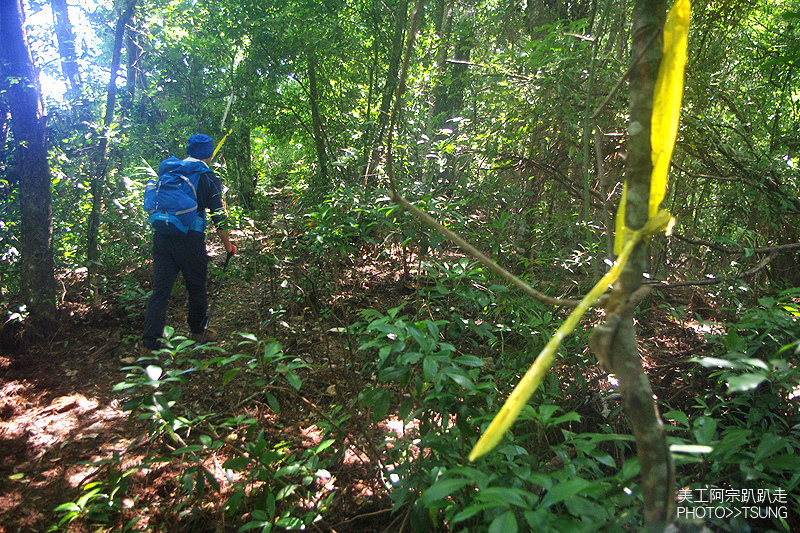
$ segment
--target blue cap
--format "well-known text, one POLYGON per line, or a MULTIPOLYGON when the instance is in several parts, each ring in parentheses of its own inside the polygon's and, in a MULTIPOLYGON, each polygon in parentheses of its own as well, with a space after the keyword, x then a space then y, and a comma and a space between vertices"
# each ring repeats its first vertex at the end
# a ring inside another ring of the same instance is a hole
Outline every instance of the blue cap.
POLYGON ((212 156, 214 150, 213 141, 210 136, 203 134, 196 134, 189 137, 186 151, 189 156, 198 159, 205 159, 212 156))

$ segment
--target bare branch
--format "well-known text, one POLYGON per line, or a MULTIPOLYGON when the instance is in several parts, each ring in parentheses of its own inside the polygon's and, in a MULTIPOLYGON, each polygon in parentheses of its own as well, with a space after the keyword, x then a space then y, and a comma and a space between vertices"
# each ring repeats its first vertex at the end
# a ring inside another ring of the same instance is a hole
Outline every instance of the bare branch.
MULTIPOLYGON (((570 307, 576 307, 581 300, 554 298, 546 295, 538 291, 506 269, 499 265, 494 261, 454 232, 444 226, 428 214, 415 206, 395 191, 392 191, 392 200, 403 207, 425 223, 445 236, 471 256, 482 263, 506 281, 520 289, 535 300, 548 305, 570 307)), ((606 299, 602 298, 594 305, 600 307, 604 305, 606 299)))
POLYGON ((730 248, 713 242, 690 238, 673 232, 672 236, 686 243, 701 246, 706 246, 716 251, 727 254, 736 255, 743 255, 747 253, 760 254, 771 254, 775 252, 779 253, 788 252, 795 250, 800 250, 800 243, 791 243, 782 245, 778 245, 766 247, 752 248, 730 248))
MULTIPOLYGON (((756 266, 733 277, 710 278, 705 280, 698 280, 675 282, 663 282, 655 281, 647 283, 647 285, 654 286, 663 289, 669 289, 690 286, 704 286, 715 285, 751 277, 766 267, 780 254, 781 250, 775 249, 769 255, 760 261, 756 266)), ((795 248, 800 248, 800 244, 795 246, 795 248)))

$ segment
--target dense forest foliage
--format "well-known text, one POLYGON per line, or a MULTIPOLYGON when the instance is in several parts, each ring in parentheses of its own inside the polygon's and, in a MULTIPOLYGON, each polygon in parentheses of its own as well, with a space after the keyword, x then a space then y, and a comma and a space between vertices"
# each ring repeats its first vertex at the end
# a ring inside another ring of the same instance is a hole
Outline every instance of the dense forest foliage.
POLYGON ((593 304, 569 337, 556 330, 621 257, 614 238, 649 226, 650 128, 654 93, 670 3, 659 0, 415 0, 168 0, 0 0, 0 374, 1 528, 8 531, 347 531, 428 532, 796 531, 800 530, 800 170, 800 4, 791 0, 696 0, 692 6, 682 106, 663 208, 675 224, 638 235, 614 289, 593 304), (165 349, 141 358, 138 346, 151 279, 151 229, 142 207, 143 190, 165 157, 184 157, 186 139, 195 132, 209 134, 219 146, 212 167, 223 181, 237 254, 224 270, 211 232, 213 325, 221 340, 200 346, 186 338, 183 288, 174 292, 165 349), (471 461, 470 453, 522 376, 554 335, 560 340, 559 356, 495 449, 471 461), (125 413, 43 444, 34 443, 35 419, 82 408, 85 403, 125 413), (79 393, 73 403, 49 403, 79 393))

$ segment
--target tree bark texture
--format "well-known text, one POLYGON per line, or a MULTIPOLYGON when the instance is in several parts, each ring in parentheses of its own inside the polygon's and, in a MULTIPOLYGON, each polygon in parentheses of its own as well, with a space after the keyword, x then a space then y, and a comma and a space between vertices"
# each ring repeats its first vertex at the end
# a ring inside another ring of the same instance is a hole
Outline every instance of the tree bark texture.
MULTIPOLYGON (((644 373, 637 345, 633 317, 636 300, 634 293, 641 287, 649 256, 649 248, 647 242, 641 242, 635 247, 614 289, 607 308, 607 317, 614 317, 618 322, 609 331, 609 342, 604 364, 618 377, 625 410, 636 440, 641 469, 641 480, 644 502, 645 525, 665 524, 674 519, 675 503, 673 465, 663 426, 648 378, 644 373)), ((666 17, 666 2, 662 0, 637 0, 634 7, 632 37, 632 57, 636 63, 630 76, 628 157, 626 163, 626 178, 628 186, 626 226, 634 230, 642 228, 647 221, 652 167, 650 135, 654 88, 662 55, 663 29, 666 17)))
POLYGON ((0 47, 0 56, 6 64, 4 85, 8 84, 6 95, 11 115, 13 137, 16 148, 16 175, 18 179, 20 202, 21 295, 35 321, 45 323, 54 317, 56 308, 56 290, 55 271, 52 244, 52 212, 51 179, 47 156, 46 125, 37 75, 33 63, 24 26, 24 12, 21 0, 0 0, 0 33, 3 37, 3 43, 0 47))

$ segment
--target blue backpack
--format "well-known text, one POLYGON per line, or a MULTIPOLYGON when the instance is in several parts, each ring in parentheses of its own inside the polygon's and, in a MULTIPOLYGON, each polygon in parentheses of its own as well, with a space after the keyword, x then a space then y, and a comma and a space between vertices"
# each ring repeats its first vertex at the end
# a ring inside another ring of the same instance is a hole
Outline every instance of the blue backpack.
POLYGON ((147 183, 144 195, 144 209, 149 215, 149 221, 157 232, 173 235, 185 235, 189 230, 204 232, 206 227, 205 210, 198 212, 197 189, 201 175, 209 170, 205 163, 199 160, 191 159, 184 161, 172 156, 160 163, 157 180, 151 178, 147 183))

